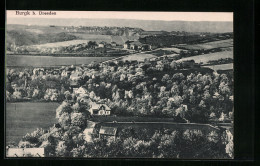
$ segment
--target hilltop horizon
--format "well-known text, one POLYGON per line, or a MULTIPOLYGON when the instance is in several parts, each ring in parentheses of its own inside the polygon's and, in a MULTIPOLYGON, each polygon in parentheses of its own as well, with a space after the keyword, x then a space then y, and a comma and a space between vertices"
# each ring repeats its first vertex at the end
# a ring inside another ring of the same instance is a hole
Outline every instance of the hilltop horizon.
POLYGON ((218 33, 233 32, 233 21, 191 21, 177 20, 173 21, 163 20, 147 20, 125 19, 106 19, 100 18, 96 19, 84 18, 47 18, 49 19, 43 18, 9 18, 5 21, 7 25, 14 25, 12 24, 21 25, 26 25, 47 26, 51 25, 60 26, 94 26, 105 27, 103 26, 112 27, 125 27, 140 28, 146 31, 169 31, 167 32, 175 31, 198 32, 205 32, 218 33))

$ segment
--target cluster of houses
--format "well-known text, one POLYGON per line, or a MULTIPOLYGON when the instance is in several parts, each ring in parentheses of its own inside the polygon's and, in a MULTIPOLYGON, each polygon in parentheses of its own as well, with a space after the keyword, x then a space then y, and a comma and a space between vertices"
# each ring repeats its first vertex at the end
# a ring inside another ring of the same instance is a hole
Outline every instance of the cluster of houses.
POLYGON ((126 41, 124 44, 124 49, 139 50, 143 51, 147 51, 152 49, 152 46, 148 44, 142 44, 141 42, 137 41, 126 41))
MULTIPOLYGON (((139 51, 147 51, 152 50, 152 46, 148 44, 144 44, 138 41, 129 41, 129 40, 125 42, 123 46, 124 49, 139 51)), ((114 48, 120 46, 115 42, 108 43, 103 41, 99 43, 98 44, 97 48, 114 48)))
POLYGON ((108 43, 103 41, 99 43, 98 46, 100 48, 110 48, 118 46, 119 45, 115 42, 108 43))

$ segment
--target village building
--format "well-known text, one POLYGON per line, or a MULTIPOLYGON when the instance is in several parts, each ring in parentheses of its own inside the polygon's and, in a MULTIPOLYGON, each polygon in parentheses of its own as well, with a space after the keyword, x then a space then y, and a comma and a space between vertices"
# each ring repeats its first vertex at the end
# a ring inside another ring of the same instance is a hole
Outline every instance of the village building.
POLYGON ((116 47, 117 45, 117 43, 115 42, 111 42, 112 47, 116 47))
POLYGON ((72 80, 79 80, 81 78, 82 72, 73 72, 75 73, 71 73, 70 78, 72 80))
POLYGON ((91 107, 89 111, 91 115, 110 115, 111 113, 111 109, 105 104, 97 103, 93 102, 90 106, 91 107))
POLYGON ((104 48, 106 45, 107 44, 103 41, 99 43, 98 46, 99 47, 104 48))
POLYGON ((114 127, 101 126, 99 132, 99 138, 106 138, 111 137, 115 139, 116 137, 117 129, 118 128, 114 127))
POLYGON ((81 87, 79 88, 72 89, 74 90, 72 91, 76 94, 80 95, 84 95, 88 93, 89 92, 85 89, 87 88, 81 87))
POLYGON ((129 40, 125 42, 124 45, 124 49, 130 49, 130 43, 134 41, 129 41, 129 40))
POLYGON ((125 49, 138 50, 147 51, 152 49, 152 46, 148 44, 142 44, 141 42, 137 41, 127 41, 124 43, 124 47, 125 49))

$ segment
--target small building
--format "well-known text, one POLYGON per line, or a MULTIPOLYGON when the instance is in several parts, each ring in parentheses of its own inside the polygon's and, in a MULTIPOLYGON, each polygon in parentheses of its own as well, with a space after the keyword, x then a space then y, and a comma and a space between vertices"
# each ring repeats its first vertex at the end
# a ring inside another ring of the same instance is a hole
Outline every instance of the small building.
POLYGON ((135 42, 131 42, 130 45, 130 49, 135 50, 141 50, 142 46, 142 45, 143 44, 138 41, 133 41, 135 42))
POLYGON ((126 41, 124 45, 125 50, 126 49, 137 50, 147 51, 152 49, 152 46, 148 44, 142 44, 141 42, 137 41, 126 41))
POLYGON ((115 140, 116 137, 117 129, 118 128, 114 127, 101 126, 99 132, 99 138, 104 138, 113 137, 115 140))
POLYGON ((130 49, 130 43, 134 42, 133 41, 129 41, 129 40, 125 42, 124 45, 124 49, 130 49))
POLYGON ((118 46, 117 45, 117 43, 115 42, 111 42, 111 46, 114 47, 118 46))
POLYGON ((102 43, 101 41, 98 45, 98 47, 104 48, 106 45, 106 43, 102 41, 102 43))
POLYGON ((141 48, 143 51, 147 51, 152 49, 152 46, 148 44, 143 44, 141 48))
POLYGON ((75 89, 74 93, 77 94, 81 95, 82 94, 87 94, 89 92, 85 89, 87 88, 81 87, 77 89, 75 89))
POLYGON ((109 115, 111 114, 111 110, 106 104, 102 104, 94 103, 94 102, 90 105, 91 107, 89 111, 91 115, 109 115))
POLYGON ((75 72, 71 74, 70 77, 71 80, 79 80, 81 77, 79 73, 77 72, 75 72))

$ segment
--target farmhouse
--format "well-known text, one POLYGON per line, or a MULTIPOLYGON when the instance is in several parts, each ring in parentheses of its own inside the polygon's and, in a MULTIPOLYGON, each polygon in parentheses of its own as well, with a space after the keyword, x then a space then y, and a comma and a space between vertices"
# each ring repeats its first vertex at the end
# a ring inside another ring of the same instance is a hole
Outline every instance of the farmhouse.
POLYGON ((125 42, 124 45, 124 49, 130 49, 130 43, 134 41, 129 41, 129 40, 125 42))
POLYGON ((106 43, 102 41, 102 43, 101 41, 98 45, 98 47, 104 48, 106 45, 106 43))
POLYGON ((142 51, 150 50, 152 49, 151 45, 145 44, 140 43, 142 42, 136 41, 126 41, 124 45, 125 50, 126 49, 137 50, 144 50, 142 51))
POLYGON ((102 126, 101 127, 99 131, 99 138, 102 138, 113 137, 115 140, 116 136, 117 128, 116 127, 112 127, 102 126))
POLYGON ((142 43, 141 43, 138 41, 133 41, 135 42, 131 42, 130 45, 130 49, 135 50, 140 50, 142 47, 142 43))
POLYGON ((96 103, 93 102, 90 106, 91 107, 89 111, 91 115, 109 115, 111 114, 111 110, 106 104, 102 104, 96 103))

